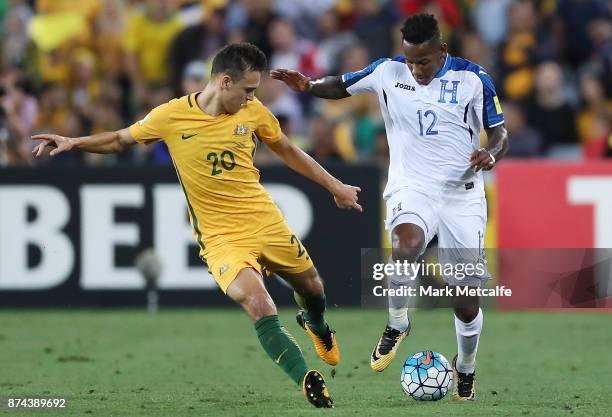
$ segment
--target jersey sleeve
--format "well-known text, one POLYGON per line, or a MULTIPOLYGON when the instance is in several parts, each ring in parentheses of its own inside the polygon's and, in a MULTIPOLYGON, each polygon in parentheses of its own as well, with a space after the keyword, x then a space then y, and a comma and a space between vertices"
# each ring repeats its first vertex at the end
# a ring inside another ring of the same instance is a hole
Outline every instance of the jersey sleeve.
POLYGON ((130 126, 129 131, 130 133, 138 143, 147 143, 162 140, 166 135, 166 130, 169 112, 169 104, 165 103, 151 110, 144 118, 130 126))
POLYGON ((262 142, 266 144, 271 144, 280 140, 282 133, 279 122, 275 116, 262 104, 258 102, 257 110, 258 124, 255 129, 255 133, 262 142))
POLYGON ((492 80, 488 74, 480 68, 478 76, 482 84, 482 92, 478 94, 474 102, 474 107, 477 116, 481 122, 481 125, 488 129, 500 125, 504 123, 504 115, 492 80))
POLYGON ((388 58, 382 58, 373 62, 363 69, 355 72, 350 72, 343 74, 341 78, 343 86, 350 95, 357 95, 366 92, 377 92, 377 87, 379 83, 382 71, 381 63, 391 60, 388 58))

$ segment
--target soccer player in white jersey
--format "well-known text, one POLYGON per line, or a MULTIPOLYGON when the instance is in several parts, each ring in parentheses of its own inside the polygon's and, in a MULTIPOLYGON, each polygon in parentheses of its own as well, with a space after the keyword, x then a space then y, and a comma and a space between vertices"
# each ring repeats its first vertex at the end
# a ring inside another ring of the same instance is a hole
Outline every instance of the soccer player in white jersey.
MULTIPOLYGON (((508 144, 503 115, 491 78, 482 67, 464 59, 451 56, 441 38, 437 22, 431 14, 409 16, 402 27, 404 56, 379 59, 360 71, 313 80, 295 71, 283 69, 272 70, 271 76, 286 83, 295 91, 308 92, 316 97, 338 99, 367 92, 377 93, 385 124, 390 156, 388 180, 383 196, 387 206, 386 228, 390 231, 393 260, 416 262, 432 238, 438 235, 440 263, 482 262, 487 213, 482 170, 491 170, 507 151, 508 144), (481 128, 485 129, 488 139, 488 147, 480 147, 479 136, 481 128)), ((453 301, 458 352, 453 361, 455 376, 453 398, 457 400, 474 400, 475 359, 484 317, 477 297, 456 297, 453 301)), ((381 372, 392 362, 399 345, 409 333, 408 300, 401 297, 389 297, 389 321, 371 356, 371 369, 381 372)), ((463 277, 445 275, 444 280, 451 286, 480 287, 490 276, 486 272, 463 277)), ((406 284, 406 277, 387 276, 388 287, 392 289, 406 284)))

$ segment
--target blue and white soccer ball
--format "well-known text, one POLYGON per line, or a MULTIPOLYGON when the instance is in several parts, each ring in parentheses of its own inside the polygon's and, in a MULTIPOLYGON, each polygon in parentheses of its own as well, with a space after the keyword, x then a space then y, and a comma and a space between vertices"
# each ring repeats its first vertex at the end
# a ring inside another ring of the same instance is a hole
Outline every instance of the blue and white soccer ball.
POLYGON ((407 359, 402 367, 400 379, 403 390, 409 396, 415 400, 426 401, 436 401, 444 397, 451 387, 453 379, 453 371, 446 358, 438 352, 428 351, 422 351, 414 354, 407 359))

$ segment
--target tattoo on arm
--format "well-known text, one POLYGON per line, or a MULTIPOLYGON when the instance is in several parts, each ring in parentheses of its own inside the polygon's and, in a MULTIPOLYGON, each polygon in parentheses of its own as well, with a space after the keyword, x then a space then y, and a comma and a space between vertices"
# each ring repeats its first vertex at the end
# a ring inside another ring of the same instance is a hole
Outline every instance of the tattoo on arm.
POLYGON ((342 80, 341 76, 327 76, 309 82, 309 93, 317 97, 328 99, 341 99, 351 96, 349 94, 342 84, 342 80))
POLYGON ((503 158, 507 151, 509 146, 508 141, 508 135, 506 130, 504 126, 500 125, 490 129, 486 129, 488 140, 488 145, 487 147, 489 151, 494 157, 496 161, 498 161, 503 158))

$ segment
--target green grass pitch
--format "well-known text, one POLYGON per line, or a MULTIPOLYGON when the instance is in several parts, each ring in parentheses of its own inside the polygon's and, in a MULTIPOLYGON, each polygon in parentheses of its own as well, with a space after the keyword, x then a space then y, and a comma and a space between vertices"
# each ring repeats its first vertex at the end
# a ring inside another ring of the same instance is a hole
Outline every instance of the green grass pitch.
POLYGON ((317 358, 310 340, 294 321, 294 310, 281 310, 281 319, 298 340, 310 365, 324 373, 336 402, 335 410, 317 410, 308 404, 301 393, 265 355, 246 316, 236 309, 170 310, 151 316, 139 311, 0 311, 0 414, 20 416, 253 416, 452 416, 609 416, 612 409, 612 316, 606 313, 588 312, 485 312, 484 331, 479 350, 477 376, 477 402, 456 404, 448 396, 438 402, 415 402, 404 395, 398 382, 403 359, 417 350, 434 349, 452 360, 456 346, 451 310, 419 311, 413 314, 413 333, 400 347, 399 357, 384 373, 376 374, 369 369, 369 355, 385 322, 386 315, 384 310, 330 309, 328 319, 337 332, 343 359, 331 379, 331 368, 317 358), (7 398, 25 397, 63 397, 67 399, 67 410, 9 410, 6 406, 7 398))

